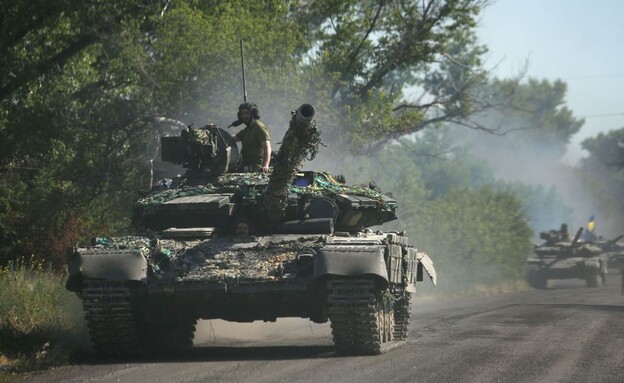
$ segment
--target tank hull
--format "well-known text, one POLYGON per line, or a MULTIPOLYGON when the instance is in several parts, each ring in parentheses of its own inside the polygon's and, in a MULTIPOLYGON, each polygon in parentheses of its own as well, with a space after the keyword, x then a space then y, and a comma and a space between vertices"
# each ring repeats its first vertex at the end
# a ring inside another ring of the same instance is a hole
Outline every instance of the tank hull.
POLYGON ((113 238, 89 248, 76 248, 67 289, 77 292, 82 300, 93 342, 102 355, 112 357, 133 357, 177 346, 192 344, 190 330, 199 319, 222 319, 235 322, 270 321, 285 317, 307 318, 316 323, 331 322, 337 352, 343 354, 376 354, 407 338, 410 294, 415 291, 415 283, 423 280, 426 273, 435 284, 436 275, 429 257, 408 244, 407 238, 396 233, 363 232, 355 236, 318 235, 277 235, 245 238, 229 237, 213 237, 202 239, 171 239, 139 237, 113 238), (154 344, 156 338, 163 340, 163 344, 154 344))
POLYGON ((607 258, 602 255, 587 257, 577 257, 557 258, 556 256, 550 257, 542 257, 532 256, 527 260, 526 269, 527 280, 530 285, 535 288, 543 289, 547 287, 548 280, 579 279, 585 280, 588 287, 597 287, 601 285, 606 281, 607 269, 607 258))

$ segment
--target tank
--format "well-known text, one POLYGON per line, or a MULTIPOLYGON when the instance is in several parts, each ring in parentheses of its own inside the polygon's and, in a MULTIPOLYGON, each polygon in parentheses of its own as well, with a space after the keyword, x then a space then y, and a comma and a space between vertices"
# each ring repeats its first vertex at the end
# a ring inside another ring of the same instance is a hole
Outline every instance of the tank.
POLYGON ((319 171, 299 171, 303 162, 315 155, 320 142, 313 105, 303 104, 294 112, 278 153, 272 160, 270 174, 237 172, 239 153, 235 142, 228 132, 213 125, 198 128, 190 126, 175 137, 162 137, 162 160, 183 165, 186 170, 185 176, 159 182, 153 190, 136 202, 134 216, 136 236, 95 238, 90 246, 74 248, 66 288, 81 297, 92 342, 101 356, 119 358, 133 357, 191 346, 195 323, 200 319, 221 319, 234 322, 271 321, 285 317, 307 318, 316 323, 330 322, 336 353, 344 355, 378 354, 407 340, 411 296, 416 290, 416 284, 427 278, 436 284, 436 272, 429 256, 412 245, 404 232, 375 230, 371 228, 397 218, 397 201, 369 187, 347 185, 342 177, 319 171))
POLYGON ((565 235, 556 230, 552 230, 540 233, 540 238, 546 242, 535 246, 533 254, 526 261, 526 277, 530 286, 539 289, 546 289, 549 279, 585 279, 587 287, 599 287, 606 281, 607 269, 607 256, 601 248, 593 244, 580 241, 584 228, 580 227, 572 241, 565 235))
POLYGON ((608 260, 607 264, 609 268, 619 268, 622 261, 624 261, 624 240, 623 242, 624 235, 620 235, 610 240, 607 240, 599 236, 592 244, 600 248, 606 256, 608 260))

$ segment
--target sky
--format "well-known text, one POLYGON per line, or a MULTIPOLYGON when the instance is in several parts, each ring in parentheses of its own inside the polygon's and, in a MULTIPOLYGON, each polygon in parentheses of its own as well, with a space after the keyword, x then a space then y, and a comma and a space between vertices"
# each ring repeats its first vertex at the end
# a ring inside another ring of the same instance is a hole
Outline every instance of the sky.
POLYGON ((503 78, 514 76, 528 63, 527 77, 550 80, 560 79, 568 84, 567 106, 577 118, 585 118, 585 124, 573 138, 563 162, 573 164, 584 155, 579 143, 585 139, 610 130, 624 128, 624 0, 497 0, 482 12, 478 32, 479 40, 489 48, 487 67, 492 69, 494 75, 503 78))

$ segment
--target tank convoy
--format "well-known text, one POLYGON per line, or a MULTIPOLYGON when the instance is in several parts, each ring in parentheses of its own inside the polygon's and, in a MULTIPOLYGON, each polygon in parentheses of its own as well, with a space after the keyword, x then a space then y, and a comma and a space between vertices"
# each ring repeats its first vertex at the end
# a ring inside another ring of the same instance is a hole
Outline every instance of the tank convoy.
POLYGON ((554 230, 540 232, 540 238, 546 241, 539 245, 535 245, 533 254, 530 255, 526 262, 526 273, 527 281, 532 288, 545 289, 550 279, 585 279, 587 287, 599 287, 606 281, 608 257, 602 248, 592 243, 580 241, 584 229, 580 227, 573 239, 568 236, 567 225, 563 224, 560 231, 554 230))
POLYGON ((66 287, 81 298, 92 342, 101 356, 117 358, 137 357, 151 352, 191 346, 195 324, 200 319, 222 319, 235 322, 272 321, 282 317, 308 318, 315 323, 330 322, 336 353, 344 355, 377 354, 407 339, 411 296, 418 282, 428 277, 435 285, 436 275, 431 258, 410 244, 404 232, 382 232, 370 228, 397 219, 395 200, 368 187, 346 185, 342 179, 325 172, 299 171, 304 160, 313 158, 321 140, 314 120, 315 110, 311 104, 303 104, 294 112, 278 153, 273 160, 271 174, 238 172, 239 152, 231 134, 213 124, 198 129, 191 125, 178 136, 161 138, 162 159, 187 168, 184 176, 161 183, 136 202, 134 216, 135 236, 95 238, 89 247, 75 247, 69 266, 69 276, 66 287))
POLYGON ((607 257, 609 267, 618 268, 623 261, 624 263, 624 240, 623 242, 624 235, 620 235, 610 240, 607 240, 601 237, 599 237, 592 242, 595 246, 599 247, 607 257))

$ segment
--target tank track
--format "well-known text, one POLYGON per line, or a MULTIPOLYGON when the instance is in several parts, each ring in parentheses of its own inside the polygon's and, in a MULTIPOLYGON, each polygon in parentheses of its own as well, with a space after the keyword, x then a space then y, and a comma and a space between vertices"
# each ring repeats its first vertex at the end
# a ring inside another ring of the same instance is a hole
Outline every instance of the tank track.
POLYGON ((393 290, 393 296, 395 300, 394 305, 394 320, 393 339, 399 341, 403 341, 407 340, 408 334, 408 329, 411 311, 411 306, 410 302, 411 298, 411 294, 402 287, 395 287, 393 290))
POLYGON ((392 343, 394 328, 394 312, 392 308, 392 298, 384 299, 383 292, 375 288, 375 281, 371 278, 335 278, 328 282, 329 293, 328 298, 328 314, 331 324, 333 338, 337 355, 368 355, 379 354, 387 350, 387 346, 392 343))
POLYGON ((131 299, 131 291, 127 282, 115 282, 87 279, 81 294, 85 316, 93 344, 97 352, 103 356, 117 358, 137 357, 142 355, 142 349, 132 308, 131 299))

